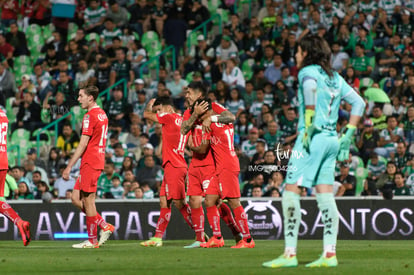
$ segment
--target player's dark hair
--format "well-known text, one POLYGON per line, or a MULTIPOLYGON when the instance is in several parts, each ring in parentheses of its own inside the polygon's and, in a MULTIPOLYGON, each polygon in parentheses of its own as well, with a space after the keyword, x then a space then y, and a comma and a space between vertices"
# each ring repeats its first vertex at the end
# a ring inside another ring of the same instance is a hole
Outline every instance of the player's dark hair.
POLYGON ((99 95, 99 91, 98 87, 92 85, 86 86, 87 85, 82 85, 81 84, 80 89, 83 89, 86 95, 89 96, 89 95, 93 96, 95 102, 99 95))
POLYGON ((211 100, 207 98, 200 98, 196 100, 191 107, 190 113, 192 114, 194 112, 194 108, 196 104, 199 104, 204 101, 208 103, 208 110, 211 110, 212 109, 211 100))
POLYGON ((170 97, 164 96, 160 96, 162 97, 157 97, 157 98, 154 103, 153 106, 164 105, 168 105, 173 107, 174 105, 170 97))
POLYGON ((307 54, 303 61, 302 60, 301 68, 311 65, 320 65, 329 77, 333 77, 333 72, 330 61, 331 57, 331 50, 329 45, 326 40, 316 35, 308 35, 300 40, 299 45, 303 52, 307 52, 307 54))
POLYGON ((207 97, 207 89, 203 82, 199 81, 193 81, 186 87, 194 90, 195 91, 199 91, 197 92, 201 93, 201 98, 203 98, 207 97))

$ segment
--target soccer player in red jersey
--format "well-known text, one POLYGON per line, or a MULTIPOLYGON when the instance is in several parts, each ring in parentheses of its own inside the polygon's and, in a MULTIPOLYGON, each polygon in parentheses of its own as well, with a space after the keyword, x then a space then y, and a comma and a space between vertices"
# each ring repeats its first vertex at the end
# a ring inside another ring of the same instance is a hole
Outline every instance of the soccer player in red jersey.
POLYGON ((88 110, 83 119, 82 132, 80 142, 62 175, 65 180, 69 179, 70 172, 74 164, 81 158, 80 174, 75 185, 74 190, 79 190, 81 204, 76 204, 86 215, 86 221, 88 236, 89 239, 79 244, 74 244, 72 248, 99 248, 99 244, 97 238, 97 225, 104 224, 111 233, 115 230, 112 225, 106 224, 102 217, 96 211, 95 199, 97 188, 97 181, 103 170, 105 161, 105 154, 108 126, 108 119, 105 112, 97 105, 96 100, 99 94, 99 89, 94 86, 88 86, 80 88, 78 100, 82 108, 88 110))
MULTIPOLYGON (((203 133, 201 123, 198 119, 200 115, 204 114, 208 108, 208 102, 202 102, 194 107, 194 111, 192 114, 190 108, 185 111, 182 125, 181 126, 181 134, 191 133, 189 138, 188 145, 193 152, 193 156, 190 165, 188 173, 188 183, 187 194, 190 197, 189 202, 191 209, 191 217, 196 235, 196 242, 184 248, 196 248, 205 242, 204 235, 204 212, 202 206, 202 200, 206 190, 215 171, 214 160, 210 148, 203 149, 207 152, 199 152, 198 148, 203 140, 209 144, 210 133, 203 133)), ((206 87, 200 82, 191 82, 187 88, 186 95, 186 99, 189 106, 193 106, 194 102, 200 98, 205 98, 206 94, 206 87)), ((237 227, 230 209, 226 204, 220 203, 218 208, 220 215, 231 230, 237 242, 241 239, 239 231, 237 227)), ((213 110, 220 115, 219 119, 225 123, 232 123, 235 119, 234 115, 219 104, 212 103, 213 110)))
POLYGON ((171 212, 171 203, 173 202, 191 228, 193 228, 190 215, 191 209, 185 201, 185 181, 187 173, 187 164, 184 158, 184 149, 187 141, 188 135, 182 135, 180 132, 182 122, 182 118, 179 114, 175 113, 171 99, 168 97, 157 97, 159 98, 150 100, 145 109, 144 114, 144 118, 157 122, 162 124, 162 156, 163 160, 162 165, 164 169, 164 176, 160 192, 160 205, 161 209, 159 218, 157 223, 155 236, 146 241, 141 243, 142 246, 162 246, 162 238, 170 220, 171 212))
MULTIPOLYGON (((240 170, 239 161, 234 150, 234 133, 233 124, 223 124, 218 122, 218 117, 209 105, 209 110, 200 118, 203 122, 206 131, 211 133, 211 139, 210 144, 215 162, 216 169, 215 174, 211 180, 206 192, 205 201, 207 212, 207 217, 213 232, 213 237, 207 242, 201 245, 201 247, 211 248, 212 247, 220 247, 224 246, 224 241, 221 234, 220 223, 220 217, 219 212, 216 206, 220 199, 228 199, 229 204, 234 213, 236 223, 240 231, 243 235, 243 239, 231 248, 254 248, 255 244, 251 236, 249 231, 246 213, 240 203, 240 192, 238 176, 240 170)), ((198 99, 195 104, 201 103, 204 99, 198 99)), ((202 147, 206 147, 206 143, 202 143, 202 147)), ((200 152, 204 151, 201 147, 200 152)))
POLYGON ((7 143, 8 119, 4 111, 0 109, 0 213, 7 217, 11 221, 17 226, 21 235, 24 246, 28 246, 31 240, 30 231, 30 223, 21 219, 19 215, 13 210, 9 204, 5 202, 4 193, 6 177, 8 169, 7 143))

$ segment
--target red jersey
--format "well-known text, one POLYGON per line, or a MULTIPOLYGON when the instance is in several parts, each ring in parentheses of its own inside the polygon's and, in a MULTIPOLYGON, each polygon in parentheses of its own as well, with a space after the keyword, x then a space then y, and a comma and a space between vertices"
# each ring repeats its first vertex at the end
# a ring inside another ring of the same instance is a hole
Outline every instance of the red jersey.
MULTIPOLYGON (((193 151, 193 156, 191 162, 191 166, 196 167, 214 165, 214 159, 210 147, 205 154, 200 154, 193 151)), ((198 121, 196 121, 191 131, 192 139, 194 146, 197 147, 200 145, 203 138, 202 128, 201 126, 202 124, 198 121)), ((226 110, 223 106, 218 103, 214 102, 212 104, 212 108, 215 113, 219 114, 226 110)), ((184 121, 188 120, 191 116, 190 109, 187 109, 184 114, 184 121)), ((209 133, 204 133, 204 140, 210 140, 211 137, 209 133)))
POLYGON ((184 149, 187 141, 188 135, 181 135, 180 130, 183 119, 179 114, 173 113, 162 113, 156 115, 160 124, 162 124, 162 148, 163 168, 169 161, 174 168, 183 167, 187 168, 187 164, 184 158, 184 149))
POLYGON ((216 166, 216 172, 220 172, 224 168, 231 171, 240 171, 239 161, 237 156, 234 150, 234 131, 233 124, 212 123, 210 127, 211 129, 211 146, 216 166))
POLYGON ((0 109, 0 170, 7 170, 8 168, 7 144, 8 121, 8 119, 5 112, 0 109))
POLYGON ((105 151, 107 138, 108 124, 108 119, 105 111, 100 108, 96 106, 86 113, 83 119, 82 128, 82 135, 91 136, 86 149, 82 156, 81 165, 88 164, 93 168, 101 171, 104 167, 105 161, 105 151))
POLYGON ((6 0, 1 6, 2 10, 1 17, 1 19, 10 20, 17 20, 17 16, 19 9, 19 2, 16 0, 6 0))

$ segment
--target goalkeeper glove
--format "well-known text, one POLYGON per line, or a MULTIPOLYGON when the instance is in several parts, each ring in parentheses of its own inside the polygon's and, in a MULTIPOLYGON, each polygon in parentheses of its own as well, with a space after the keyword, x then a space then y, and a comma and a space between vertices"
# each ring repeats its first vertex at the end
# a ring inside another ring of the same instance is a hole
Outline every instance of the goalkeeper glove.
POLYGON ((305 131, 304 135, 302 139, 303 147, 306 151, 308 154, 310 151, 310 146, 313 136, 321 132, 321 130, 312 124, 310 126, 305 129, 305 131))
POLYGON ((356 128, 356 126, 348 124, 346 133, 339 139, 339 151, 337 156, 337 160, 341 162, 346 160, 349 159, 349 155, 350 147, 352 140, 352 136, 354 135, 356 128))

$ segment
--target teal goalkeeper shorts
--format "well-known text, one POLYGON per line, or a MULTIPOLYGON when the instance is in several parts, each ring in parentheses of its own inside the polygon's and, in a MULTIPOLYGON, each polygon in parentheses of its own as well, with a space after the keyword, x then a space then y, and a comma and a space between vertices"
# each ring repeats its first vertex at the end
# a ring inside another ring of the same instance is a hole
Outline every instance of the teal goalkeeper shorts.
POLYGON ((295 142, 295 146, 293 147, 291 156, 290 157, 288 165, 288 169, 285 182, 288 184, 295 184, 302 181, 307 162, 309 155, 303 147, 302 139, 303 137, 304 131, 300 131, 295 142))
POLYGON ((339 148, 339 143, 338 138, 335 132, 327 132, 323 131, 313 137, 310 146, 310 155, 303 176, 303 180, 301 186, 309 188, 314 186, 318 184, 333 184, 335 171, 336 158, 338 154, 339 148))
POLYGON ((288 166, 289 171, 288 171, 286 179, 286 184, 297 184, 302 187, 311 188, 318 184, 333 184, 334 178, 336 159, 339 149, 339 144, 337 136, 334 133, 324 132, 318 134, 313 137, 310 147, 310 153, 309 155, 303 147, 302 140, 304 132, 300 132, 297 138, 288 166))

